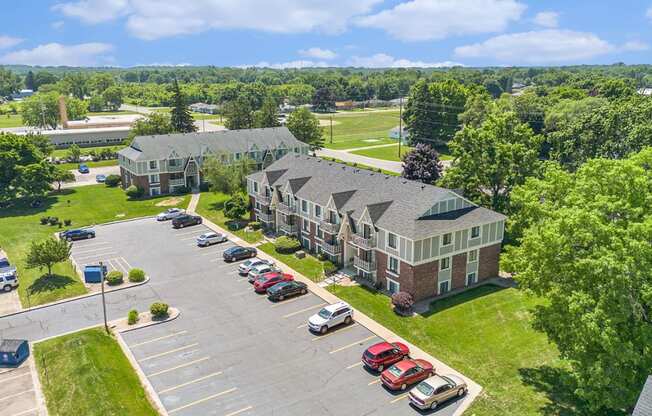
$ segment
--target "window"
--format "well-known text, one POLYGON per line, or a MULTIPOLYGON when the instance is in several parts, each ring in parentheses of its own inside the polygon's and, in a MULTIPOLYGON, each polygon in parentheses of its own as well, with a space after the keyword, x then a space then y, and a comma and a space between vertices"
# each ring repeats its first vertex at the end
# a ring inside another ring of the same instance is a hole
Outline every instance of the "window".
POLYGON ((235 154, 235 160, 240 160, 241 158, 241 153, 237 152, 235 154))
POLYGON ((307 249, 309 252, 311 249, 310 240, 306 238, 303 238, 303 247, 307 249))
POLYGON ((308 212, 308 204, 306 200, 302 200, 301 203, 301 208, 302 212, 307 214, 308 212))
POLYGON ((440 270, 446 270, 450 268, 450 257, 445 257, 440 260, 440 270))
POLYGON ((467 262, 469 263, 476 262, 478 259, 478 250, 471 250, 473 251, 469 251, 467 257, 467 262))
POLYGON ((253 188, 255 193, 258 193, 259 187, 258 188, 258 184, 257 182, 253 182, 253 188))
POLYGON ((448 233, 443 235, 442 246, 447 246, 451 244, 452 244, 452 233, 448 233))
POLYGON ((397 282, 393 280, 389 279, 387 279, 387 290, 391 295, 400 291, 400 284, 397 282))
POLYGON ((310 223, 307 219, 303 219, 303 228, 305 231, 309 231, 310 227, 310 223))
POLYGON ((149 175, 149 183, 151 184, 155 183, 159 183, 160 182, 160 178, 159 174, 151 174, 153 175, 149 175))
POLYGON ((318 205, 315 205, 315 215, 317 218, 321 218, 322 216, 322 207, 318 205))
POLYGON ((477 276, 475 272, 472 272, 467 274, 466 285, 467 286, 473 285, 477 280, 477 276))
POLYGON ((392 233, 388 233, 387 243, 388 247, 395 249, 397 249, 397 237, 396 235, 392 233))
POLYGON ((261 204, 258 202, 256 202, 255 205, 255 209, 260 210, 261 208, 261 204))
POLYGON ((439 294, 443 294, 449 291, 449 285, 450 281, 439 282, 439 294))
POLYGON ((160 195, 160 188, 156 187, 152 188, 150 188, 150 194, 151 196, 155 196, 160 195))
POLYGON ((471 233, 470 238, 473 239, 480 237, 480 226, 475 226, 471 228, 471 233))
POLYGON ((181 165, 181 159, 170 159, 169 162, 169 166, 172 167, 180 167, 181 165))
POLYGON ((154 160, 150 161, 149 162, 149 168, 150 170, 154 170, 158 169, 158 161, 154 160))
POLYGON ((393 273, 398 274, 399 272, 399 261, 396 257, 389 256, 388 265, 388 270, 393 273))

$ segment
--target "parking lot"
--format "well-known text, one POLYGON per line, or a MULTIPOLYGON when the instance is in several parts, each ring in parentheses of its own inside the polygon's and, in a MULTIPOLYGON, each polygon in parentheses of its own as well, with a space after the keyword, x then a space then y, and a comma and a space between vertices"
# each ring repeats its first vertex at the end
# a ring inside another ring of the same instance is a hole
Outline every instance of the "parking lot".
MULTIPOLYGON (((238 263, 227 264, 222 261, 222 252, 233 244, 227 242, 206 248, 196 247, 195 238, 209 229, 201 225, 173 231, 169 222, 157 223, 153 218, 96 227, 97 238, 73 243, 73 254, 79 266, 103 260, 109 268, 127 270, 132 267, 142 267, 152 279, 148 284, 162 300, 180 309, 182 314, 174 321, 124 333, 123 337, 170 415, 176 415, 379 415, 412 415, 420 413, 408 404, 406 393, 391 393, 379 383, 378 374, 368 372, 360 363, 361 354, 369 346, 382 340, 357 323, 334 330, 322 337, 307 330, 307 318, 325 305, 324 301, 311 293, 277 303, 270 302, 265 296, 255 294, 246 279, 237 274, 238 263)), ((453 402, 430 414, 451 415, 459 404, 453 402)))
POLYGON ((2 386, 2 392, 0 395, 0 416, 37 416, 42 414, 38 405, 38 401, 30 367, 32 365, 31 358, 26 361, 16 368, 4 368, 0 367, 0 386, 2 386))

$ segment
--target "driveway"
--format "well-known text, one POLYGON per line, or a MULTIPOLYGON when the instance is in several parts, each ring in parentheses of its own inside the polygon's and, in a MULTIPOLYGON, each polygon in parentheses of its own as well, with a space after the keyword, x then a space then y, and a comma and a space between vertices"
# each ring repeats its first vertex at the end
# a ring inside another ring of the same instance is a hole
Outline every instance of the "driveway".
POLYGON ((111 175, 120 175, 120 168, 116 165, 117 166, 93 167, 89 168, 90 173, 86 174, 80 174, 77 169, 70 170, 75 176, 75 182, 67 183, 62 184, 62 188, 70 188, 82 186, 93 185, 97 184, 96 175, 102 174, 106 176, 111 175))
MULTIPOLYGON (((111 264, 143 268, 151 277, 150 282, 140 287, 106 294, 109 319, 125 317, 129 309, 145 310, 153 301, 162 300, 180 309, 181 315, 172 322, 123 333, 123 337, 169 414, 177 415, 394 415, 398 416, 419 414, 409 405, 405 394, 390 393, 380 385, 377 374, 366 371, 360 364, 361 354, 367 347, 381 339, 357 323, 320 336, 310 333, 306 326, 307 318, 325 304, 321 298, 310 294, 277 303, 269 302, 265 296, 255 294, 248 282, 237 274, 237 264, 225 264, 220 255, 232 242, 201 249, 195 246, 195 237, 208 229, 202 225, 173 231, 169 223, 158 223, 150 218, 96 227, 97 238, 73 243, 73 255, 78 263, 104 261, 111 264)), ((33 340, 101 323, 100 297, 96 296, 0 319, 0 336, 25 338, 33 340)), ((452 402, 438 411, 436 415, 451 415, 461 402, 452 402)))

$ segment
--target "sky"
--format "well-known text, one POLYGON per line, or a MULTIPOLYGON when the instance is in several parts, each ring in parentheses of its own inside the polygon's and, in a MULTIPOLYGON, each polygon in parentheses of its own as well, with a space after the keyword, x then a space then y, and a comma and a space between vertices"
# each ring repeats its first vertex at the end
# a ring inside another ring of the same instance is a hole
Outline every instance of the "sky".
POLYGON ((285 67, 325 67, 348 66, 365 67, 526 66, 628 63, 652 63, 652 0, 302 0, 21 0, 4 3, 0 39, 0 64, 91 66, 190 65, 285 67))

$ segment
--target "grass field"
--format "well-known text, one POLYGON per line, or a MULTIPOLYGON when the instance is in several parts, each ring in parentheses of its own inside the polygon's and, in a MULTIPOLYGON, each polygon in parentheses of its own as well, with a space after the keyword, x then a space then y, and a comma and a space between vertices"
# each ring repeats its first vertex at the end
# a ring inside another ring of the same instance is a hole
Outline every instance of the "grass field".
MULTIPOLYGON (((109 149, 114 151, 118 151, 126 146, 117 146, 113 145, 111 146, 104 146, 86 147, 80 148, 81 155, 89 155, 91 151, 99 152, 105 149, 109 149)), ((68 153, 68 149, 55 149, 50 156, 60 158, 66 157, 68 153)))
MULTIPOLYGON (((202 192, 197 208, 197 213, 207 218, 224 229, 228 230, 228 223, 230 220, 225 217, 222 210, 225 202, 230 198, 228 195, 222 193, 206 192, 202 192)), ((259 230, 254 232, 245 232, 243 229, 231 232, 249 243, 255 243, 263 239, 262 231, 259 230)), ((244 219, 249 217, 246 214, 244 219)))
POLYGON ((274 245, 271 243, 265 243, 258 246, 258 249, 270 255, 311 280, 315 282, 320 282, 323 278, 323 262, 308 253, 307 252, 305 257, 301 259, 297 258, 294 254, 283 254, 276 252, 274 245))
POLYGON ((216 124, 220 124, 219 121, 222 117, 221 115, 217 114, 206 114, 202 113, 192 112, 191 114, 194 119, 197 120, 216 120, 219 122, 216 124))
MULTIPOLYGON (((106 160, 86 162, 81 162, 85 164, 90 168, 102 167, 111 166, 118 166, 118 159, 109 159, 111 160, 106 160)), ((68 170, 75 170, 79 167, 79 163, 65 163, 61 164, 56 165, 63 169, 68 170)))
MULTIPOLYGON (((333 143, 330 142, 330 127, 326 124, 323 129, 324 133, 324 147, 335 149, 349 149, 375 145, 396 143, 395 141, 389 138, 389 131, 399 125, 399 110, 394 111, 364 112, 350 112, 333 114, 333 143)), ((332 115, 318 115, 318 119, 329 121, 332 115)))
MULTIPOLYGON (((401 161, 398 152, 398 144, 392 146, 380 147, 353 151, 350 153, 354 154, 379 159, 393 161, 401 161)), ((450 160, 453 158, 447 153, 447 149, 439 148, 440 160, 450 160)), ((401 156, 402 156, 413 149, 411 147, 403 145, 401 148, 401 156)))
POLYGON ((453 297, 435 302, 428 313, 407 318, 398 316, 391 310, 390 299, 386 296, 361 287, 330 286, 329 290, 383 325, 479 383, 485 389, 466 414, 480 416, 499 416, 512 415, 525 416, 580 415, 571 389, 565 391, 562 386, 568 375, 555 347, 549 343, 544 335, 531 328, 529 311, 539 302, 517 289, 502 289, 495 286, 482 286, 453 297))
POLYGON ((5 128, 20 127, 24 125, 23 123, 22 116, 20 115, 0 115, 0 128, 5 128))
MULTIPOLYGON (((56 226, 40 225, 39 218, 49 216, 57 216, 60 220, 69 219, 73 220, 70 228, 75 228, 130 218, 153 215, 165 210, 155 205, 166 197, 134 201, 129 201, 121 188, 108 188, 103 185, 93 185, 63 190, 61 193, 54 193, 44 199, 41 208, 30 208, 27 202, 19 201, 12 207, 0 209, 0 247, 7 252, 10 261, 18 267, 20 282, 18 292, 23 306, 27 307, 50 302, 86 293, 86 290, 69 262, 57 264, 53 269, 53 276, 47 278, 43 270, 25 268, 24 259, 32 241, 38 241, 50 237, 55 233, 67 228, 60 229, 56 226)), ((186 196, 179 206, 186 207, 190 198, 186 196)))
POLYGON ((115 415, 154 416, 158 414, 150 403, 137 376, 116 340, 98 327, 59 337, 35 344, 34 355, 49 414, 54 416, 81 415, 91 416, 115 415))

